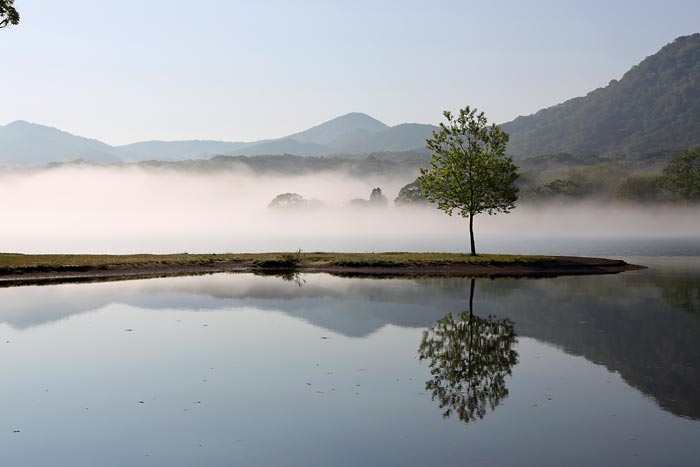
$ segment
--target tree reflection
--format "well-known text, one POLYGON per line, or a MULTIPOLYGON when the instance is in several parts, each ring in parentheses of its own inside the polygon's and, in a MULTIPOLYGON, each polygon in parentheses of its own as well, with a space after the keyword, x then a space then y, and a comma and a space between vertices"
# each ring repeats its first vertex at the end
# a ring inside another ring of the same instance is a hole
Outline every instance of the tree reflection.
POLYGON ((491 315, 484 319, 473 314, 473 298, 475 282, 472 278, 469 310, 461 312, 455 319, 450 312, 434 325, 424 332, 419 350, 420 360, 430 360, 429 366, 432 379, 426 382, 426 389, 432 392, 432 399, 438 401, 444 417, 448 417, 455 413, 465 422, 483 418, 489 409, 493 411, 508 394, 508 390, 505 384, 505 377, 511 374, 512 367, 518 362, 518 354, 514 349, 517 340, 512 321, 505 319, 497 319, 491 315))
POLYGON ((691 313, 700 314, 700 283, 697 278, 689 277, 675 277, 671 278, 665 278, 660 281, 663 296, 674 308, 691 313))

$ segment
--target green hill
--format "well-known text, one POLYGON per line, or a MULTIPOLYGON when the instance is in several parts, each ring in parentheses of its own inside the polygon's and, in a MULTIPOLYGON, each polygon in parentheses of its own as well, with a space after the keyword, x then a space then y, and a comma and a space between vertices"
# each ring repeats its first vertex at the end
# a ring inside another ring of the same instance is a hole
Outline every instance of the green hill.
POLYGON ((594 90, 584 97, 576 98, 502 125, 510 135, 509 152, 519 158, 538 155, 560 153, 583 154, 627 155, 668 150, 683 150, 700 146, 700 32, 689 36, 680 37, 626 72, 619 81, 613 79, 607 87, 594 90))

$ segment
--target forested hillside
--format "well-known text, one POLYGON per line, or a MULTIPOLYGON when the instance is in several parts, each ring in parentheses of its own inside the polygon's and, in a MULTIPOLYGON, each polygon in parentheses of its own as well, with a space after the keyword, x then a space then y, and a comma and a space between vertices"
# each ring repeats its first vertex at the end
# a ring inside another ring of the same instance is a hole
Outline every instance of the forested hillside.
POLYGON ((573 99, 502 125, 510 135, 509 152, 516 157, 521 157, 560 153, 584 154, 626 155, 666 150, 686 150, 700 145, 700 33, 678 38, 628 71, 619 81, 613 80, 608 86, 593 91, 586 96, 573 99))

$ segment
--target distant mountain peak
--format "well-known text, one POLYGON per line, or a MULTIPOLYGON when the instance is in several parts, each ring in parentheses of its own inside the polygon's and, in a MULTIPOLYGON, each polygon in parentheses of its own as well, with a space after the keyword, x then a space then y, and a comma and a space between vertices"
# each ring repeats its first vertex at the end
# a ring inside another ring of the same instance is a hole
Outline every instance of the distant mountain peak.
POLYGON ((371 116, 365 113, 359 112, 350 112, 334 118, 324 123, 328 123, 336 121, 356 122, 363 122, 371 124, 380 127, 385 127, 386 129, 387 125, 371 116))
POLYGON ((37 124, 22 120, 16 120, 5 125, 5 127, 27 126, 35 125, 37 124))
POLYGON ((383 131, 389 128, 386 124, 366 114, 358 112, 351 112, 332 119, 301 132, 287 136, 287 138, 294 139, 300 142, 320 144, 321 145, 327 145, 344 136, 353 132, 362 131, 374 133, 383 131))
POLYGON ((0 126, 0 128, 3 128, 7 130, 45 130, 62 131, 55 128, 35 123, 30 122, 23 120, 17 120, 7 124, 4 126, 0 126))

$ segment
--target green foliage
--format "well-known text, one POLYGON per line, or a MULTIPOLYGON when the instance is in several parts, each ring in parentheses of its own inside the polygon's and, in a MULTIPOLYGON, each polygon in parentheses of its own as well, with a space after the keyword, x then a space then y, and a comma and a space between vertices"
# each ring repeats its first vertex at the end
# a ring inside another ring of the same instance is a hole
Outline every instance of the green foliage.
POLYGON ((661 150, 676 149, 685 150, 700 144, 700 33, 677 39, 629 70, 619 81, 613 80, 606 87, 595 90, 586 95, 540 111, 530 116, 520 117, 502 126, 511 136, 510 153, 518 157, 565 152, 576 154, 601 154, 624 155, 661 150))
POLYGON ((518 162, 523 172, 519 181, 523 199, 537 202, 594 199, 600 201, 619 201, 640 203, 661 202, 667 198, 660 188, 659 181, 661 170, 672 158, 681 153, 664 151, 645 154, 639 154, 613 159, 594 155, 576 156, 565 154, 557 154, 527 158, 518 162))
POLYGON ((597 164, 575 167, 568 170, 566 174, 567 178, 573 181, 588 191, 589 195, 601 198, 611 197, 620 181, 629 174, 630 167, 622 162, 614 160, 604 160, 597 164))
POLYGON ((462 217, 468 217, 485 212, 492 214, 500 212, 508 212, 514 208, 518 191, 514 184, 517 177, 517 168, 510 158, 504 155, 509 136, 496 125, 488 126, 485 115, 467 107, 460 110, 459 116, 455 118, 448 110, 444 114, 448 124, 440 123, 441 131, 433 133, 433 138, 427 140, 427 146, 432 155, 431 169, 423 169, 418 179, 425 196, 450 215, 455 211, 462 217))
POLYGON ((8 26, 9 25, 18 25, 20 18, 19 14, 13 5, 15 0, 0 0, 0 29, 8 26))
POLYGON ((680 202, 696 202, 700 201, 700 148, 674 158, 670 162, 664 170, 658 183, 671 199, 680 202))
POLYGON ((423 193, 422 188, 418 179, 402 187, 394 201, 396 206, 419 205, 427 205, 429 202, 423 193))
POLYGON ((496 124, 489 126, 483 112, 467 107, 460 110, 456 117, 449 111, 443 112, 447 122, 440 123, 440 130, 433 133, 433 137, 426 141, 427 148, 432 152, 431 169, 422 169, 418 180, 427 199, 449 215, 456 211, 459 216, 470 218, 471 253, 476 255, 473 232, 473 217, 480 213, 496 214, 500 212, 509 213, 514 207, 518 197, 518 189, 515 184, 518 177, 517 168, 510 157, 505 156, 508 135, 496 124))
POLYGON ((638 202, 642 203, 659 201, 662 195, 659 185, 659 178, 657 175, 643 174, 641 175, 630 175, 623 179, 623 180, 617 188, 615 193, 615 197, 620 200, 638 202))
POLYGON ((526 190, 524 194, 528 198, 540 201, 547 200, 581 199, 590 194, 590 188, 570 179, 555 179, 555 180, 535 187, 530 189, 526 190))

